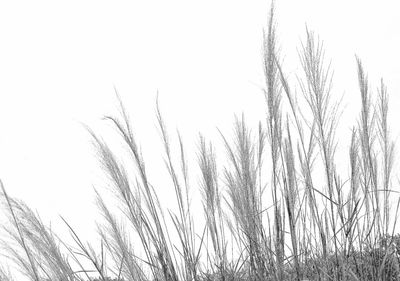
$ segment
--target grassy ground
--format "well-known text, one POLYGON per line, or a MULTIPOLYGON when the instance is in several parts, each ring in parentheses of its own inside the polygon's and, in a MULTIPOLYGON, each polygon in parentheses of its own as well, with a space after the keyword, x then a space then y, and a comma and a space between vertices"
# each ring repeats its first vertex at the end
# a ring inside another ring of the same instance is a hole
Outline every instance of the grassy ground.
MULTIPOLYGON (((301 67, 296 84, 288 80, 276 46, 276 25, 272 6, 269 16, 269 23, 264 32, 264 53, 266 117, 255 131, 247 125, 243 116, 235 120, 232 138, 220 133, 226 152, 226 162, 217 162, 215 146, 202 135, 199 139, 197 156, 204 225, 197 224, 198 210, 192 210, 188 166, 184 146, 178 133, 177 150, 172 149, 171 139, 159 109, 157 117, 165 153, 164 159, 176 197, 177 212, 167 212, 160 204, 157 187, 153 186, 127 113, 121 102, 121 116, 104 118, 115 127, 129 154, 129 159, 134 166, 133 172, 99 134, 88 129, 97 150, 100 164, 109 180, 110 191, 117 201, 117 208, 108 204, 100 193, 96 193, 97 202, 103 221, 98 230, 102 247, 96 248, 80 240, 76 231, 65 221, 74 243, 65 243, 24 203, 9 196, 2 184, 4 210, 8 213, 9 225, 4 226, 3 252, 19 270, 31 281, 54 280, 67 281, 88 280, 94 276, 99 280, 223 280, 398 280, 400 276, 400 236, 394 233, 399 205, 392 183, 394 148, 388 128, 388 95, 383 80, 377 91, 370 90, 367 76, 360 59, 356 59, 361 107, 358 119, 353 128, 351 141, 348 145, 348 160, 349 173, 338 173, 336 151, 338 140, 336 134, 341 104, 331 95, 332 71, 324 61, 322 42, 308 29, 299 51, 301 67)), ((0 272, 0 280, 14 280, 4 267, 0 272)))

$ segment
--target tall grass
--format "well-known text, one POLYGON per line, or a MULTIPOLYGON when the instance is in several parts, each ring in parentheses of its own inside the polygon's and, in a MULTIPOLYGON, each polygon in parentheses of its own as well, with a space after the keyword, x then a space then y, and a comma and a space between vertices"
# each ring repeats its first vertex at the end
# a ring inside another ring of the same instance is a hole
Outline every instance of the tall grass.
MULTIPOLYGON (((255 130, 246 123, 244 116, 235 118, 232 138, 220 131, 226 154, 226 162, 217 161, 216 145, 200 134, 197 154, 198 168, 196 173, 201 197, 204 224, 197 223, 199 211, 191 209, 193 181, 189 179, 188 157, 180 134, 171 137, 157 102, 156 115, 164 153, 164 162, 170 178, 169 183, 176 199, 177 211, 165 211, 158 197, 160 187, 153 185, 147 170, 146 162, 134 133, 128 114, 119 98, 121 111, 119 116, 107 116, 103 119, 113 126, 128 154, 117 155, 114 148, 97 133, 88 128, 102 168, 108 180, 107 190, 117 202, 115 206, 106 199, 104 192, 96 191, 97 204, 104 222, 97 226, 101 243, 99 249, 81 240, 78 231, 68 222, 63 220, 72 237, 72 243, 63 242, 26 204, 9 196, 2 184, 4 210, 8 213, 9 224, 4 226, 3 253, 26 278, 33 281, 52 280, 88 280, 96 276, 97 280, 146 280, 182 281, 211 280, 396 280, 400 277, 400 238, 394 233, 400 203, 391 208, 393 195, 398 195, 392 183, 395 144, 391 140, 388 119, 389 105, 387 89, 383 79, 376 92, 370 89, 367 75, 360 59, 356 57, 356 63, 361 105, 359 116, 353 127, 348 148, 348 174, 339 172, 336 152, 339 140, 336 135, 341 110, 340 99, 335 99, 332 89, 333 76, 330 64, 326 64, 323 42, 308 28, 299 50, 300 70, 295 83, 289 80, 278 51, 274 8, 272 4, 268 24, 264 32, 264 62, 266 115, 255 130)), ((0 280, 14 280, 4 266, 0 271, 0 280)))

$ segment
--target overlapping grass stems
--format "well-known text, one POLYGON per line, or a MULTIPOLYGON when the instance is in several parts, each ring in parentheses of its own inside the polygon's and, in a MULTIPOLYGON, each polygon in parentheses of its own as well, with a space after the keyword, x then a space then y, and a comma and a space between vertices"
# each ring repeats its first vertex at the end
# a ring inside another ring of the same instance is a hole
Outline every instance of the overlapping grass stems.
MULTIPOLYGON (((398 192, 392 190, 392 172, 394 156, 394 145, 390 138, 388 126, 388 97, 386 87, 382 80, 377 97, 372 96, 367 77, 360 60, 356 58, 361 101, 361 110, 358 122, 353 128, 349 148, 349 174, 339 174, 335 157, 337 142, 335 134, 338 122, 339 102, 335 102, 332 95, 332 73, 329 65, 324 64, 324 51, 322 43, 309 29, 299 51, 302 70, 296 83, 291 83, 286 76, 276 48, 276 26, 273 5, 269 15, 269 22, 264 34, 264 64, 266 83, 264 92, 267 106, 267 118, 260 123, 255 135, 247 125, 243 116, 235 120, 233 140, 221 133, 228 160, 225 165, 217 162, 215 146, 200 135, 197 155, 205 225, 195 225, 190 193, 189 167, 182 140, 178 133, 178 162, 157 103, 157 118, 165 153, 165 162, 177 200, 177 212, 165 212, 148 175, 145 162, 134 135, 128 115, 121 102, 121 117, 104 117, 114 126, 129 152, 130 161, 135 165, 134 175, 106 141, 88 128, 98 152, 101 165, 109 180, 112 192, 118 201, 119 213, 111 209, 100 194, 96 193, 97 203, 105 222, 98 227, 101 241, 99 250, 81 240, 76 231, 64 220, 74 242, 70 245, 64 242, 24 203, 9 196, 2 184, 3 200, 10 224, 2 227, 8 237, 3 239, 3 252, 29 280, 88 280, 94 276, 99 280, 137 280, 193 281, 192 280, 396 280, 400 277, 400 238, 394 234, 399 203, 392 210, 390 197, 398 192), (300 89, 301 100, 293 93, 300 89), (315 163, 321 164, 322 169, 315 168, 315 163), (266 197, 273 198, 268 206, 266 197), (306 104, 306 108, 299 108, 302 102, 306 104)), ((0 280, 14 280, 6 269, 0 269, 0 280)))

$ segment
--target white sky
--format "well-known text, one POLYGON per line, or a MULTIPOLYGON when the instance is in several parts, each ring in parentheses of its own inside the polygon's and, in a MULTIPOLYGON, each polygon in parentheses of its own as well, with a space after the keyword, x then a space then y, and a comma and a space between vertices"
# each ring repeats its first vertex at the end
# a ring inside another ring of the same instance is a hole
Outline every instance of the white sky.
MULTIPOLYGON (((153 173, 157 177, 159 167, 163 167, 159 138, 155 126, 155 97, 158 89, 161 107, 171 132, 179 127, 188 146, 189 156, 195 157, 190 147, 197 141, 198 132, 203 132, 208 136, 215 136, 216 126, 227 132, 235 114, 244 111, 251 123, 264 117, 264 101, 260 88, 264 82, 261 61, 262 28, 266 25, 269 1, 220 1, 213 0, 191 1, 99 1, 39 1, 2 1, 0 3, 0 175, 10 195, 23 199, 40 213, 45 220, 52 219, 54 225, 62 223, 56 216, 61 213, 84 235, 90 236, 94 226, 93 217, 98 213, 93 206, 94 195, 93 186, 100 188, 99 171, 90 139, 81 122, 103 131, 104 127, 100 120, 104 114, 117 114, 117 104, 113 88, 114 84, 125 102, 137 130, 138 140, 143 146, 145 158, 155 162, 153 173)), ((398 1, 281 1, 277 2, 278 36, 285 59, 285 68, 294 82, 293 73, 298 69, 297 50, 300 38, 304 38, 305 24, 318 33, 325 43, 328 58, 332 58, 332 65, 335 70, 334 88, 335 98, 345 93, 344 103, 347 107, 341 123, 346 134, 354 122, 354 115, 359 105, 354 54, 359 54, 371 79, 371 88, 375 90, 380 77, 384 77, 389 89, 393 135, 397 137, 400 102, 400 22, 398 1)), ((162 197, 171 193, 166 188, 159 191, 162 197)))

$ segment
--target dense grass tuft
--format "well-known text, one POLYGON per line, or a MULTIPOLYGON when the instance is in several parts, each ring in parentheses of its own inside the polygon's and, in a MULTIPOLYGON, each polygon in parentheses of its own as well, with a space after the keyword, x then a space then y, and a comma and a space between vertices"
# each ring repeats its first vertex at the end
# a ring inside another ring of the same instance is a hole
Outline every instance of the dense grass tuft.
MULTIPOLYGON (((394 144, 390 137, 388 121, 388 93, 383 80, 376 93, 370 89, 367 74, 360 59, 356 58, 361 107, 358 119, 352 130, 351 141, 348 145, 348 173, 339 172, 336 152, 338 144, 337 127, 339 123, 340 103, 332 94, 332 69, 326 62, 323 44, 309 29, 299 49, 300 70, 296 84, 288 80, 276 44, 276 24, 272 5, 264 34, 264 54, 266 119, 260 122, 256 131, 246 123, 244 116, 235 118, 232 137, 220 131, 226 154, 226 162, 218 161, 215 145, 201 135, 198 142, 197 163, 198 185, 204 220, 204 224, 196 223, 200 212, 191 208, 192 183, 189 179, 188 161, 181 135, 177 134, 176 150, 157 103, 156 115, 164 151, 164 161, 177 205, 176 212, 166 211, 160 203, 158 187, 153 186, 146 164, 127 113, 120 99, 121 116, 107 116, 103 119, 112 125, 122 141, 127 155, 118 155, 113 147, 97 133, 88 128, 98 155, 100 165, 108 179, 107 190, 117 202, 117 208, 108 202, 102 192, 96 192, 96 199, 103 221, 98 227, 101 248, 96 248, 80 239, 77 231, 64 221, 74 243, 65 243, 24 203, 9 196, 2 183, 2 201, 10 223, 3 227, 3 253, 28 280, 78 281, 83 280, 109 281, 126 280, 152 281, 263 280, 400 280, 400 237, 395 231, 399 202, 392 208, 393 199, 398 192, 393 190, 392 180, 394 156, 394 144)), ((0 269, 0 280, 14 280, 8 270, 0 269)))

